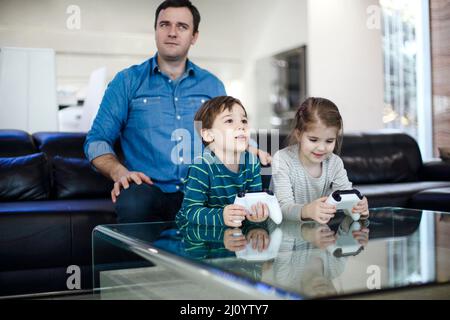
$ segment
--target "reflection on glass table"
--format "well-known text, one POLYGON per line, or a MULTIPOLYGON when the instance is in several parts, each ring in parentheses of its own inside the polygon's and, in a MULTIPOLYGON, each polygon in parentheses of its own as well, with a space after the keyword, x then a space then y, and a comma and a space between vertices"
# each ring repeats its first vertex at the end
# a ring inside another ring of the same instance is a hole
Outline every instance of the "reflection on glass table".
POLYGON ((396 208, 373 208, 368 219, 355 222, 340 213, 325 226, 312 222, 284 222, 278 226, 274 224, 246 224, 242 228, 210 227, 195 225, 178 225, 174 222, 113 225, 98 226, 93 233, 93 274, 96 290, 103 299, 303 299, 323 297, 335 297, 431 284, 448 283, 450 278, 450 244, 446 240, 450 231, 450 214, 437 212, 396 208))

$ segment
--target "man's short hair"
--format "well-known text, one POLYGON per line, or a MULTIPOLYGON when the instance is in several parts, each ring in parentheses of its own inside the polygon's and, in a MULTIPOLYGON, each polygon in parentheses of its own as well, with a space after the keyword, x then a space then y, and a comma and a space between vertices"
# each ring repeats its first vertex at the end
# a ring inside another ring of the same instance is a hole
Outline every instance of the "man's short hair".
MULTIPOLYGON (((246 117, 247 117, 247 113, 243 105, 240 100, 230 96, 219 96, 209 100, 202 104, 202 105, 195 115, 194 119, 197 132, 201 135, 201 129, 211 129, 214 122, 218 115, 224 111, 227 110, 231 111, 235 104, 240 105, 243 109, 246 117)), ((203 142, 206 145, 210 144, 204 141, 203 141, 203 142)))
POLYGON ((193 34, 197 33, 198 31, 199 24, 201 19, 200 14, 197 8, 188 0, 166 0, 160 4, 157 9, 155 15, 155 20, 154 27, 156 31, 158 17, 160 12, 161 11, 171 7, 178 8, 185 7, 189 9, 193 17, 193 21, 194 25, 193 34))

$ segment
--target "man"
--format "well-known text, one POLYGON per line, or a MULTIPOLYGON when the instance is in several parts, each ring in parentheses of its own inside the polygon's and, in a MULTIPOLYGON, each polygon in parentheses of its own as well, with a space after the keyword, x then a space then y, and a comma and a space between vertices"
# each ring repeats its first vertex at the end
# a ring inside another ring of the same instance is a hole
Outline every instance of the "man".
POLYGON ((140 65, 133 66, 118 73, 108 86, 93 125, 87 136, 84 148, 86 156, 96 169, 115 182, 110 196, 115 204, 119 223, 173 220, 182 203, 183 197, 181 190, 188 168, 183 157, 183 153, 179 151, 177 162, 173 161, 172 154, 185 137, 176 129, 186 129, 194 138, 194 115, 203 102, 217 96, 226 95, 223 83, 211 73, 198 67, 187 58, 189 49, 197 41, 200 15, 195 6, 188 0, 165 0, 157 9, 155 15, 155 38, 158 51, 153 57, 140 65), (124 155, 124 165, 119 162, 112 147, 118 137, 120 140, 124 155))

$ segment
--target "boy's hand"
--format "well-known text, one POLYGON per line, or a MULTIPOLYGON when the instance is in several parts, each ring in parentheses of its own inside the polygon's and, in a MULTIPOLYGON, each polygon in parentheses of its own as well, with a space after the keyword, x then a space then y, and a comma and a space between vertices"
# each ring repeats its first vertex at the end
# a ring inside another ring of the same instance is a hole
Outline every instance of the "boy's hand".
POLYGON ((260 159, 261 165, 265 166, 271 164, 272 160, 272 158, 270 154, 262 150, 252 146, 248 146, 248 151, 252 153, 260 159))
POLYGON ((245 220, 246 213, 246 209, 243 206, 239 205, 231 204, 233 205, 229 205, 225 206, 223 213, 224 224, 227 226, 232 227, 239 227, 242 225, 242 221, 245 220))
POLYGON ((266 220, 268 218, 269 214, 269 210, 268 205, 264 203, 258 202, 258 203, 252 206, 251 209, 251 213, 253 214, 247 214, 246 217, 249 221, 254 222, 262 222, 266 220))
POLYGON ((258 251, 259 252, 266 251, 270 243, 270 237, 268 233, 265 229, 259 228, 257 229, 253 229, 248 232, 246 236, 247 241, 251 244, 253 249, 258 251))
POLYGON ((241 230, 237 228, 230 228, 224 231, 224 244, 225 248, 229 250, 234 252, 244 250, 247 243, 247 241, 241 230))
POLYGON ((353 207, 352 212, 353 213, 358 213, 363 216, 367 216, 369 215, 368 202, 366 197, 362 197, 364 198, 360 201, 353 207))
POLYGON ((328 197, 322 197, 304 206, 302 210, 301 215, 303 219, 312 219, 322 224, 328 223, 331 218, 333 218, 336 211, 336 206, 325 203, 328 197))

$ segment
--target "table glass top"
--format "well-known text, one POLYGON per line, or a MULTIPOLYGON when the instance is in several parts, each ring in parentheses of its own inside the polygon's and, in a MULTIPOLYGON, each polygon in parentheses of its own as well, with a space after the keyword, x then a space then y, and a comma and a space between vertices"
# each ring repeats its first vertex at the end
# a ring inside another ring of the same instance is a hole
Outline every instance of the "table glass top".
POLYGON ((162 254, 179 262, 196 266, 194 270, 214 272, 227 281, 240 281, 262 292, 275 290, 280 297, 297 299, 321 297, 330 297, 427 284, 446 283, 450 281, 450 214, 438 212, 395 208, 373 208, 368 219, 355 222, 349 217, 340 213, 325 226, 312 222, 284 222, 278 226, 272 223, 246 225, 239 229, 218 226, 182 225, 172 222, 106 225, 97 227, 96 232, 140 248, 143 257, 150 259, 162 254))

